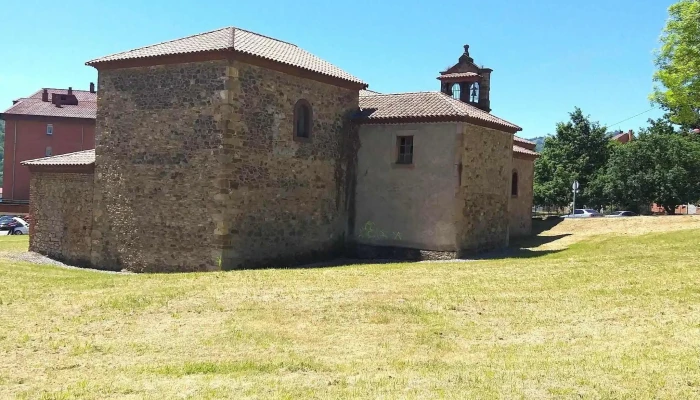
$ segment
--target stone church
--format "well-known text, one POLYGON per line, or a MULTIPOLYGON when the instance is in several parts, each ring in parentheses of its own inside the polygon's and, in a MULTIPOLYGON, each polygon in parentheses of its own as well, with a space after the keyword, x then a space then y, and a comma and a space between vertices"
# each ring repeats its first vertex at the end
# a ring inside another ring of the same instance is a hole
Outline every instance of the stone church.
POLYGON ((491 70, 476 66, 467 46, 456 64, 439 75, 440 91, 392 94, 375 93, 360 79, 294 45, 245 30, 230 27, 95 59, 86 63, 99 71, 96 149, 23 162, 30 170, 31 250, 78 265, 141 272, 195 271, 299 265, 351 253, 365 257, 450 258, 506 246, 511 236, 530 234, 534 144, 513 135, 522 129, 490 113, 491 70))

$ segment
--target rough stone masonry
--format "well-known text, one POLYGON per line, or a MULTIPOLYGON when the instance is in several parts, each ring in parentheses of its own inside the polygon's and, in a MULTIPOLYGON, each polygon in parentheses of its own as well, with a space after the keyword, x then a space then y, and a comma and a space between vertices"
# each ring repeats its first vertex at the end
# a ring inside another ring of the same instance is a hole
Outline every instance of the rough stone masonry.
MULTIPOLYGON (((419 258, 442 258, 505 245, 508 239, 513 133, 521 128, 441 93, 383 97, 366 107, 360 103, 360 92, 368 86, 353 76, 291 44, 235 28, 223 29, 121 53, 88 62, 100 71, 95 154, 75 154, 28 161, 32 177, 32 215, 36 218, 29 248, 52 257, 104 269, 144 272, 176 272, 297 265, 336 257, 358 238, 356 216, 398 204, 397 214, 416 219, 402 226, 418 228, 420 236, 408 231, 392 235, 392 254, 412 254, 419 258), (384 202, 394 184, 382 183, 358 204, 356 197, 359 171, 360 130, 365 127, 366 146, 383 143, 388 168, 395 168, 397 135, 416 135, 416 152, 416 164, 400 166, 401 173, 376 176, 402 176, 405 195, 381 206, 372 197, 384 202), (430 233, 436 231, 420 216, 431 216, 430 207, 445 208, 444 215, 455 215, 440 232, 452 235, 436 247, 430 233), (428 194, 439 190, 446 202, 434 203, 435 196, 412 196, 412 190, 428 194), (388 128, 371 130, 367 124, 387 124, 388 128), (401 208, 409 199, 417 199, 416 204, 401 208), (429 162, 424 156, 428 156, 445 162, 429 162), (431 100, 424 105, 417 97, 431 100), (435 147, 437 137, 444 146, 435 147)), ((382 253, 370 242, 361 244, 368 254, 382 253)), ((488 108, 487 90, 480 104, 488 108)), ((461 57, 459 62, 471 62, 469 57, 461 57)))

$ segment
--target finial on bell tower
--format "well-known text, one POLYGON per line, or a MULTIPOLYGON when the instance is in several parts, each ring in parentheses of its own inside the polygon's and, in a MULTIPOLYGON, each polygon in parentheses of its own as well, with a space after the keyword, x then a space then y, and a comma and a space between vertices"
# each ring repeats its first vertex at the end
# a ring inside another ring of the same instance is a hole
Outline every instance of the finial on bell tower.
POLYGON ((474 63, 474 61, 472 57, 470 56, 469 51, 469 47, 471 47, 467 44, 466 44, 462 47, 464 47, 464 52, 462 56, 459 58, 460 62, 463 62, 474 63))

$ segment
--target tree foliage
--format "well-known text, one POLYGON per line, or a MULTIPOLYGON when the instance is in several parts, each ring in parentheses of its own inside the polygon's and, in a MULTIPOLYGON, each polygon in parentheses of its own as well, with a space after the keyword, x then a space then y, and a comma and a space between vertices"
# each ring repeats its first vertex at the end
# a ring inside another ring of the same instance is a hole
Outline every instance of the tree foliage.
POLYGON ((655 61, 657 68, 654 77, 654 81, 661 85, 656 86, 652 95, 652 100, 670 113, 671 119, 674 123, 680 124, 686 128, 700 128, 700 0, 681 0, 669 8, 669 18, 661 36, 661 49, 657 52, 655 61))
POLYGON ((649 121, 651 126, 641 131, 638 139, 624 145, 614 146, 605 174, 599 179, 606 195, 612 202, 625 209, 638 210, 655 203, 663 207, 668 214, 673 214, 677 206, 700 200, 700 142, 695 135, 682 134, 675 131, 670 121, 663 119, 649 121))
POLYGON ((535 168, 534 195, 536 205, 567 206, 572 201, 572 192, 571 187, 574 180, 579 181, 581 190, 577 198, 577 203, 594 207, 603 205, 602 192, 595 186, 590 186, 589 182, 595 181, 597 176, 604 167, 608 160, 610 144, 606 134, 606 128, 601 126, 597 122, 593 122, 578 108, 574 109, 568 122, 562 122, 557 124, 555 135, 546 138, 540 158, 536 161, 535 168))

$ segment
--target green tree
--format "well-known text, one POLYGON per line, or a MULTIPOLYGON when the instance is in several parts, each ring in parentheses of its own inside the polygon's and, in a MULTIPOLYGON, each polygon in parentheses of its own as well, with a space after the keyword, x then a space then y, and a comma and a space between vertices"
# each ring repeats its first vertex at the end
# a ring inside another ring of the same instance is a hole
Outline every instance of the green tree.
POLYGON ((674 214, 677 206, 698 201, 700 197, 700 141, 691 135, 683 134, 674 131, 670 121, 663 119, 650 122, 650 126, 640 132, 638 139, 627 144, 616 146, 612 152, 604 181, 605 190, 611 200, 624 208, 636 210, 655 203, 663 207, 668 214, 674 214))
POLYGON ((654 75, 654 80, 657 84, 654 89, 651 99, 669 112, 673 122, 681 125, 685 128, 700 128, 700 0, 681 0, 669 8, 669 18, 660 38, 662 48, 657 52, 655 62, 657 69, 654 75))
POLYGON ((611 145, 606 133, 606 128, 591 120, 578 108, 574 109, 568 122, 557 123, 555 136, 546 137, 540 159, 535 162, 534 200, 537 205, 567 206, 572 200, 571 186, 574 180, 580 181, 580 192, 577 196, 577 204, 585 205, 598 208, 602 206, 605 202, 598 187, 589 185, 603 169, 608 159, 609 149, 611 145))

